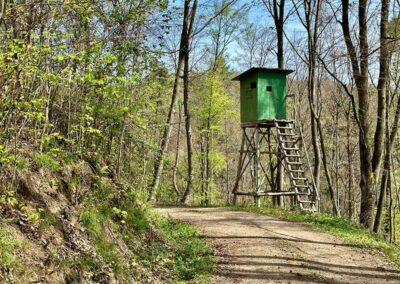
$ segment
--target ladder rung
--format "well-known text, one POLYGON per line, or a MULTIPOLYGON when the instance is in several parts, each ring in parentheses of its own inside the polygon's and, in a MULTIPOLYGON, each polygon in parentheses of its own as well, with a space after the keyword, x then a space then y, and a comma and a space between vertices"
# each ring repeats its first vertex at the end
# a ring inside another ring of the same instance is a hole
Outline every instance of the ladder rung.
POLYGON ((294 133, 279 133, 280 136, 298 136, 294 133))
POLYGON ((277 128, 280 129, 294 129, 290 126, 279 126, 278 124, 277 128))
POLYGON ((308 203, 309 204, 314 203, 314 201, 300 200, 297 201, 300 203, 308 203))
POLYGON ((293 177, 293 179, 298 180, 307 180, 307 178, 301 177, 293 177))
MULTIPOLYGON (((293 157, 286 155, 286 159, 287 157, 289 160, 287 161, 292 161, 296 160, 296 161, 300 160, 301 156, 291 156, 293 157), (294 160, 291 160, 292 158, 294 160), (291 159, 289 159, 290 157, 291 159)), ((293 153, 292 155, 294 155, 293 153)))
POLYGON ((302 165, 302 162, 288 161, 286 162, 290 165, 302 165))
POLYGON ((306 172, 302 169, 294 169, 292 170, 291 168, 290 172, 301 173, 303 173, 306 172))
MULTIPOLYGON (((298 169, 292 169, 292 165, 290 165, 288 163, 289 169, 289 170, 291 173, 295 173, 298 169)), ((293 165, 294 166, 298 166, 298 167, 301 165, 293 165)))
MULTIPOLYGON (((294 173, 290 172, 289 173, 293 180, 294 179, 303 179, 307 180, 308 179, 301 177, 305 175, 300 174, 299 176, 295 176, 294 173)), ((299 174, 298 172, 297 174, 299 174)))
POLYGON ((309 193, 303 192, 299 192, 295 193, 295 191, 293 194, 301 196, 308 196, 311 194, 309 193))
POLYGON ((297 195, 306 196, 311 195, 308 193, 292 191, 286 191, 274 192, 270 191, 264 192, 263 191, 257 192, 240 192, 238 191, 233 194, 237 195, 241 195, 260 196, 284 196, 297 195))
POLYGON ((295 154, 288 154, 283 156, 288 159, 290 160, 287 161, 292 161, 288 158, 290 158, 293 159, 297 161, 297 160, 301 160, 301 156, 294 153, 295 154))
POLYGON ((299 185, 294 183, 294 186, 298 188, 309 188, 309 186, 307 185, 299 185))
POLYGON ((290 147, 282 147, 284 151, 285 150, 291 150, 289 151, 295 150, 299 150, 299 148, 295 147, 296 148, 290 147))
POLYGON ((302 208, 303 211, 316 212, 317 210, 313 207, 311 208, 302 208))
POLYGON ((298 154, 287 154, 284 156, 289 157, 296 157, 300 158, 302 156, 298 154))
POLYGON ((293 147, 297 145, 287 146, 289 145, 285 146, 284 144, 283 149, 285 151, 296 151, 300 153, 300 152, 299 148, 295 147, 293 147))
POLYGON ((297 186, 297 188, 302 190, 303 191, 305 190, 303 189, 308 189, 309 187, 309 185, 307 184, 300 184, 293 182, 293 185, 294 183, 296 188, 297 186))
MULTIPOLYGON (((296 135, 298 134, 292 133, 283 133, 279 135, 285 134, 291 134, 293 138, 294 137, 297 139, 295 140, 291 140, 288 142, 293 142, 291 141, 295 142, 299 141, 300 136, 296 135)), ((283 140, 283 137, 280 136, 279 138, 281 139, 279 140, 283 142, 287 140, 283 140)), ((285 135, 287 136, 289 135, 285 135)))

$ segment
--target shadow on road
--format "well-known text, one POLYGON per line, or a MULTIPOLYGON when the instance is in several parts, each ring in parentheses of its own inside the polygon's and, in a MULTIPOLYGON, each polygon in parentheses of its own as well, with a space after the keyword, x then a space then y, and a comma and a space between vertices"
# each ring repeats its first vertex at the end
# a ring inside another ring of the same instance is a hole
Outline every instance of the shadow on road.
POLYGON ((262 279, 286 281, 304 281, 308 283, 340 283, 348 283, 321 276, 320 277, 318 271, 334 275, 346 275, 364 279, 370 283, 382 283, 388 280, 398 280, 400 284, 400 274, 395 270, 386 269, 378 267, 367 267, 335 264, 309 260, 305 259, 275 256, 265 256, 243 255, 238 256, 222 254, 216 254, 219 259, 218 264, 222 267, 229 267, 229 274, 221 270, 220 275, 226 277, 244 279, 262 279), (271 267, 275 267, 276 272, 271 272, 271 267), (286 271, 292 271, 292 269, 298 271, 296 272, 287 273, 286 271), (260 267, 256 269, 248 269, 248 267, 256 267, 260 267), (262 269, 267 266, 269 269, 262 269))

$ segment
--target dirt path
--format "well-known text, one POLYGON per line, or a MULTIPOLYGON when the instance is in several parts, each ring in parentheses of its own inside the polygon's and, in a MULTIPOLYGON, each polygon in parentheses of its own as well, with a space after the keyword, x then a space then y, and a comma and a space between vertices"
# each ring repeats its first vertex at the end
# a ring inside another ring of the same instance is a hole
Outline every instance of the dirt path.
POLYGON ((307 225, 285 221, 274 217, 244 212, 231 211, 221 208, 159 208, 158 211, 171 217, 188 222, 199 227, 205 236, 211 240, 216 253, 220 271, 212 278, 214 283, 341 283, 400 283, 400 272, 391 265, 380 252, 357 248, 350 245, 345 244, 333 236, 319 232, 307 225))

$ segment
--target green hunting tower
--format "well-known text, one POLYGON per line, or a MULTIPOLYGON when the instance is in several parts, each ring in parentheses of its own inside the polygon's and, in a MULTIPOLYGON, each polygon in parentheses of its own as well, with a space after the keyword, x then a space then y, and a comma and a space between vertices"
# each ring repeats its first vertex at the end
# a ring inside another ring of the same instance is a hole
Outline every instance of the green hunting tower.
POLYGON ((240 81, 240 96, 241 118, 241 122, 250 122, 266 120, 282 119, 286 119, 286 76, 294 71, 288 70, 260 68, 252 68, 232 79, 235 80, 240 81))
MULTIPOLYGON (((313 179, 309 180, 306 174, 306 169, 303 162, 303 156, 301 147, 303 143, 302 135, 297 135, 295 121, 287 119, 286 105, 287 101, 286 88, 286 77, 294 71, 281 69, 252 68, 232 79, 240 82, 240 111, 242 134, 242 141, 237 176, 232 193, 234 194, 234 203, 238 196, 253 196, 257 206, 260 206, 260 196, 272 196, 275 204, 283 206, 289 201, 290 206, 296 205, 305 210, 318 211, 318 192, 313 179), (283 173, 286 172, 289 182, 285 189, 283 173)), ((307 153, 305 152, 307 160, 308 170, 311 174, 307 153)))

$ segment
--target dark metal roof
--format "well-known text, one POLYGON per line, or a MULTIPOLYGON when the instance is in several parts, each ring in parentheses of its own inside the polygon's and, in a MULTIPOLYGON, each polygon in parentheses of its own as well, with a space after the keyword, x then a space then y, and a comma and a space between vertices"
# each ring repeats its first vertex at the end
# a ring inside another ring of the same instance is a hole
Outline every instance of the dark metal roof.
POLYGON ((259 71, 275 73, 283 73, 287 75, 295 71, 291 70, 285 69, 272 68, 254 67, 251 68, 237 76, 232 79, 233 80, 240 80, 241 78, 246 76, 254 72, 259 72, 259 71))

